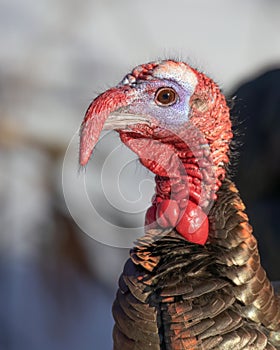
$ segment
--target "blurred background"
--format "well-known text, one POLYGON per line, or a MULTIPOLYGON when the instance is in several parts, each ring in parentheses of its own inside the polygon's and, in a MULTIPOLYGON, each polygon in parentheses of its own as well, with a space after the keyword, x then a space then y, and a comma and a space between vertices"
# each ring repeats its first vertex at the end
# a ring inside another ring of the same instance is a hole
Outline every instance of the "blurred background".
POLYGON ((207 73, 219 83, 228 97, 236 96, 232 112, 237 130, 236 148, 240 161, 232 174, 236 179, 259 241, 263 263, 271 279, 280 279, 279 233, 280 123, 279 115, 280 105, 279 73, 280 63, 280 2, 276 0, 194 1, 184 0, 164 1, 95 0, 78 2, 71 0, 1 0, 0 5, 0 178, 0 350, 72 350, 112 349, 111 335, 113 323, 111 309, 119 274, 128 255, 128 248, 140 233, 143 217, 153 191, 150 174, 139 166, 130 152, 119 144, 118 137, 112 133, 104 135, 86 172, 78 172, 78 129, 87 106, 97 94, 117 83, 136 65, 160 58, 176 58, 185 60, 207 73), (84 182, 92 205, 86 200, 84 182), (115 154, 114 150, 120 147, 121 152, 115 154))

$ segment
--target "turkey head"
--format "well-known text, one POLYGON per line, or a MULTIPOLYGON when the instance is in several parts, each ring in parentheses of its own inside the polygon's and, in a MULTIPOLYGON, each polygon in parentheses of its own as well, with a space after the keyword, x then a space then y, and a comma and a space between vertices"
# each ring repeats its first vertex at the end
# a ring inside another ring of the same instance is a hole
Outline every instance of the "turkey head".
POLYGON ((121 140, 138 155, 142 164, 155 174, 156 192, 153 198, 151 207, 147 211, 145 223, 146 227, 175 228, 179 234, 192 243, 205 244, 208 238, 209 228, 207 215, 226 172, 225 166, 228 162, 229 145, 232 137, 231 125, 228 106, 223 95, 218 87, 210 78, 194 69, 185 63, 171 60, 166 60, 141 65, 132 70, 117 86, 106 91, 100 95, 90 104, 81 127, 80 152, 80 164, 83 166, 87 164, 100 135, 102 129, 113 129, 119 132, 121 140))

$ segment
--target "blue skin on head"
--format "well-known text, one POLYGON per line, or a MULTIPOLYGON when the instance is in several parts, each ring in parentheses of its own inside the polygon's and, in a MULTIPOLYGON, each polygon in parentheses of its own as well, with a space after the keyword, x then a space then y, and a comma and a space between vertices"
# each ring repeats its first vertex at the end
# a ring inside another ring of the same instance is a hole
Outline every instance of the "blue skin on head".
POLYGON ((144 115, 156 120, 160 127, 172 127, 181 125, 185 123, 189 120, 189 114, 190 108, 189 103, 192 92, 192 88, 187 89, 176 82, 168 79, 156 79, 158 80, 137 81, 137 84, 133 85, 133 89, 136 89, 136 94, 140 97, 135 99, 132 103, 127 106, 120 109, 119 112, 129 113, 135 115, 144 115), (169 87, 174 89, 178 96, 176 101, 174 104, 167 106, 160 106, 155 101, 155 97, 157 90, 164 87, 169 87))

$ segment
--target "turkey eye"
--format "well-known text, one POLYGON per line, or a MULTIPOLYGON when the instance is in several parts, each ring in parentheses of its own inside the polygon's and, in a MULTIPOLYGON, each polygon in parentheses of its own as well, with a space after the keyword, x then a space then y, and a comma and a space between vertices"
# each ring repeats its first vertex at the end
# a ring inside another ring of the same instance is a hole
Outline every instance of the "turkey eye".
POLYGON ((169 106, 174 104, 177 100, 178 96, 176 92, 173 88, 167 87, 163 88, 158 89, 155 95, 155 101, 158 105, 163 106, 169 106))

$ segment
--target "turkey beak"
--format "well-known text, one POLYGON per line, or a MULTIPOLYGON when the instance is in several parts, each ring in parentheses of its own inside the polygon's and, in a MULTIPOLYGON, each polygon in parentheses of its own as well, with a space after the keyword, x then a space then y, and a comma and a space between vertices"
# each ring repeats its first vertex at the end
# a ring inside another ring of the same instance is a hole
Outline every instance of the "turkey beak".
POLYGON ((102 130, 125 130, 129 125, 143 123, 149 123, 147 117, 143 116, 133 115, 123 111, 137 98, 137 91, 132 87, 123 85, 109 89, 94 99, 88 108, 81 126, 80 135, 80 147, 79 162, 81 166, 85 166, 88 162, 102 130))

